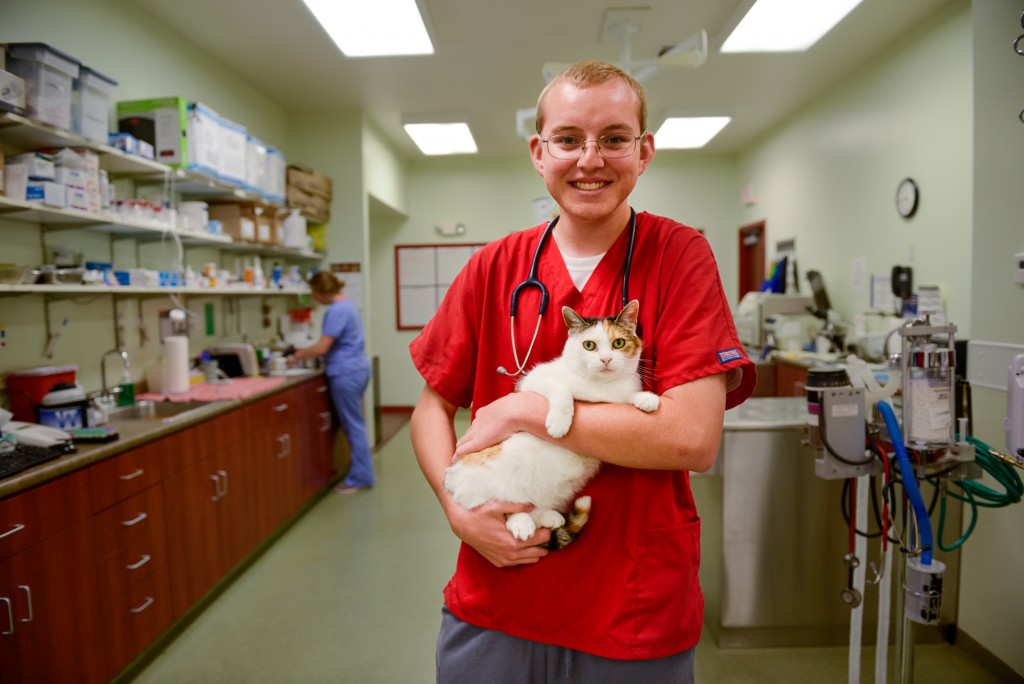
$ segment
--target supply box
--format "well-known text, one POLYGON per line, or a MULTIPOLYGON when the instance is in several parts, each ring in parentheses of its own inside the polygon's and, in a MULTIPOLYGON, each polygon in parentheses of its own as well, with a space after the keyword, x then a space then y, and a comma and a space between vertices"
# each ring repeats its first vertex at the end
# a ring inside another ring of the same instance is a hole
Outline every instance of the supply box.
POLYGON ((22 115, 26 114, 26 92, 24 79, 8 71, 0 69, 0 111, 11 112, 15 114, 22 115))
POLYGON ((73 81, 79 76, 80 61, 43 43, 9 43, 7 47, 7 66, 9 71, 24 80, 26 96, 26 113, 31 118, 70 131, 73 81))
POLYGON ((223 232, 236 240, 267 245, 280 245, 283 241, 283 229, 274 208, 253 203, 209 203, 209 220, 221 221, 223 225, 223 232))
POLYGON ((325 223, 329 220, 332 191, 332 184, 331 179, 312 169, 292 165, 287 167, 287 190, 286 195, 288 208, 297 208, 306 216, 315 222, 325 223))
POLYGON ((188 103, 183 97, 168 97, 144 100, 124 101, 117 103, 118 132, 127 133, 154 146, 156 160, 177 168, 185 168, 189 157, 189 140, 187 136, 188 114, 188 103))

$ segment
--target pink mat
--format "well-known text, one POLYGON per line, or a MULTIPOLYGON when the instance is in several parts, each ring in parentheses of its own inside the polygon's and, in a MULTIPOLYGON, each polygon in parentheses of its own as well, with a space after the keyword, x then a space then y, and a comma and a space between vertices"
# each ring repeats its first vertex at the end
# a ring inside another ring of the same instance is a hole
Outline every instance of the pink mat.
POLYGON ((166 400, 177 401, 212 401, 245 399, 261 392, 269 390, 281 385, 286 381, 286 377, 240 377, 225 383, 203 383, 193 384, 188 392, 179 394, 145 393, 137 396, 136 400, 162 401, 166 400))

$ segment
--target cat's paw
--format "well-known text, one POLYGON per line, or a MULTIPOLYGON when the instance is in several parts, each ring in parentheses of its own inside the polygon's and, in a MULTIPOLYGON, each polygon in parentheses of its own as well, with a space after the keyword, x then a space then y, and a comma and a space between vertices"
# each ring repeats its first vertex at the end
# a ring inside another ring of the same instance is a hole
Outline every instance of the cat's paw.
POLYGON ((538 526, 550 529, 556 529, 563 526, 565 523, 565 519, 561 514, 554 510, 550 510, 541 511, 538 515, 535 510, 534 516, 538 526))
POLYGON ((537 526, 532 517, 527 513, 515 513, 509 516, 506 521, 506 526, 515 538, 524 541, 529 539, 534 535, 537 526))
POLYGON ((660 403, 660 397, 654 393, 645 391, 634 394, 631 398, 631 403, 636 407, 641 410, 649 413, 655 411, 658 407, 660 403))
POLYGON ((560 438, 566 435, 571 427, 573 416, 573 412, 570 406, 570 411, 562 411, 554 409, 550 409, 546 418, 545 424, 548 434, 555 438, 560 438))

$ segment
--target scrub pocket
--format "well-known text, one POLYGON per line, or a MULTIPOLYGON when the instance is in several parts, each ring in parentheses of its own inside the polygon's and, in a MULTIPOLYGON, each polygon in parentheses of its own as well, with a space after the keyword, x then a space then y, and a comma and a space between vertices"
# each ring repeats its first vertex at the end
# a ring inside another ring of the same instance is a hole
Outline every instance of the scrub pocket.
POLYGON ((700 520, 682 526, 647 531, 642 534, 638 549, 637 572, 634 594, 636 622, 635 633, 639 643, 674 643, 692 638, 694 632, 699 637, 703 614, 703 598, 699 588, 698 573, 700 558, 700 520))

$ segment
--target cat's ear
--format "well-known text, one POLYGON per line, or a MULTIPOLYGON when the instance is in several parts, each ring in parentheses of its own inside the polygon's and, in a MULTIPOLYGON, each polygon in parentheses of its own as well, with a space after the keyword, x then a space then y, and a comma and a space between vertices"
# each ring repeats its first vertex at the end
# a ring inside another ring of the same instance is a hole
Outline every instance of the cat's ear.
POLYGON ((632 300, 627 304, 617 316, 615 320, 615 324, 625 327, 634 332, 636 328, 638 316, 639 304, 639 300, 632 300))
POLYGON ((582 329, 589 327, 585 319, 568 306, 563 306, 562 311, 563 319, 568 329, 571 331, 582 329))

